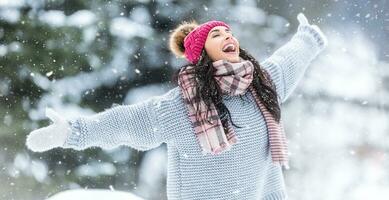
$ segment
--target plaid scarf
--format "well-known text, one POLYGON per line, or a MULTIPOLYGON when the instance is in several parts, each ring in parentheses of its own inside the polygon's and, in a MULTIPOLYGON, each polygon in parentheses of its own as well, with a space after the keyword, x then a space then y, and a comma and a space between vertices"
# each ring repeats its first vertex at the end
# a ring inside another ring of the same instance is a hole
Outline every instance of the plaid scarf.
MULTIPOLYGON (((211 103, 209 112, 205 103, 201 100, 195 99, 196 93, 196 87, 194 73, 194 66, 190 65, 184 70, 180 70, 178 81, 184 101, 189 111, 189 116, 195 131, 196 138, 202 149, 203 154, 211 153, 212 155, 216 155, 224 151, 230 150, 233 144, 239 142, 229 121, 227 121, 227 127, 223 127, 215 105, 211 103)), ((257 104, 265 119, 269 136, 269 141, 272 160, 274 164, 279 163, 289 169, 287 155, 288 151, 287 142, 281 120, 278 124, 271 114, 262 103, 252 84, 254 67, 251 61, 240 59, 240 62, 232 63, 226 60, 219 60, 212 63, 215 69, 214 77, 223 94, 227 94, 233 96, 244 93, 248 89, 254 97, 257 104)), ((262 69, 262 71, 265 76, 265 83, 275 88, 271 81, 268 73, 262 69)))

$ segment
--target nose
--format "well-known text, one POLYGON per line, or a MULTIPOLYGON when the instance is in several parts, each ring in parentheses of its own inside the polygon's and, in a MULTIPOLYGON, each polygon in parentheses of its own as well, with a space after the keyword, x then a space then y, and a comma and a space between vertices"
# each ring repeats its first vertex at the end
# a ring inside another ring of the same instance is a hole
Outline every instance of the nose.
POLYGON ((232 34, 230 33, 226 33, 226 35, 225 40, 229 40, 232 39, 232 34))

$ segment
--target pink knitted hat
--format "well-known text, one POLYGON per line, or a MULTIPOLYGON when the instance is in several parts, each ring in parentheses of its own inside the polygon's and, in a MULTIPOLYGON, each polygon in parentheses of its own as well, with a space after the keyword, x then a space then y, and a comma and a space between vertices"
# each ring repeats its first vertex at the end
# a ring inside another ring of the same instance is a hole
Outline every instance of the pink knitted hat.
POLYGON ((225 22, 212 20, 214 21, 209 21, 200 25, 190 32, 184 39, 184 44, 185 50, 184 54, 186 59, 193 64, 197 63, 199 59, 206 40, 209 32, 213 27, 218 26, 224 26, 228 28, 231 28, 225 22))

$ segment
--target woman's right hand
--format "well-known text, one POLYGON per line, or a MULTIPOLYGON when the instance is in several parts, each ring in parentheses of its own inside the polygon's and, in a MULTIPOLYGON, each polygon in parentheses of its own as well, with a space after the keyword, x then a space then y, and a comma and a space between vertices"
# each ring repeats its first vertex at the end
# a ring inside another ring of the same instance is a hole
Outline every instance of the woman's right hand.
POLYGON ((49 150, 56 147, 61 147, 65 143, 66 139, 71 132, 70 126, 65 118, 61 117, 57 112, 50 108, 46 108, 46 116, 50 118, 54 123, 46 127, 41 128, 33 131, 27 136, 26 142, 26 146, 31 150, 37 152, 41 152, 49 150))

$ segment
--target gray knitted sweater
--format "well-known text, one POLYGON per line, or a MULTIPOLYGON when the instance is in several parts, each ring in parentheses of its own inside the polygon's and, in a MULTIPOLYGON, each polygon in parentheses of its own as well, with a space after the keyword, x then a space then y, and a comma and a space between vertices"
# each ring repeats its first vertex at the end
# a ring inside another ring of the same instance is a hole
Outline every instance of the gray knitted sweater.
MULTIPOLYGON (((200 147, 196 140, 178 85, 162 95, 152 97, 142 102, 130 105, 120 105, 88 117, 80 117, 69 120, 72 128, 72 132, 63 147, 81 150, 93 146, 105 148, 112 148, 122 145, 127 145, 135 149, 143 151, 158 147, 163 143, 167 144, 168 165, 167 180, 167 195, 169 200, 228 200, 232 199, 247 200, 276 200, 287 199, 282 168, 272 164, 269 149, 267 128, 263 117, 250 92, 246 92, 242 99, 238 96, 223 96, 224 103, 231 113, 232 120, 242 128, 233 127, 238 138, 239 142, 233 146, 231 150, 216 156, 210 155, 202 155, 200 147)), ((310 63, 327 45, 327 39, 321 32, 314 29, 309 25, 299 26, 297 31, 287 43, 278 49, 268 58, 260 63, 270 74, 276 85, 278 95, 281 99, 281 103, 285 101, 297 85, 310 63)))

